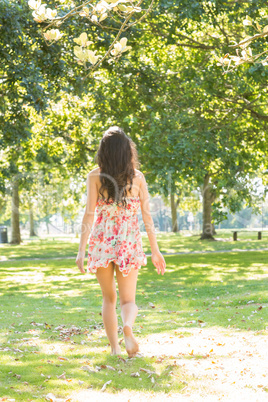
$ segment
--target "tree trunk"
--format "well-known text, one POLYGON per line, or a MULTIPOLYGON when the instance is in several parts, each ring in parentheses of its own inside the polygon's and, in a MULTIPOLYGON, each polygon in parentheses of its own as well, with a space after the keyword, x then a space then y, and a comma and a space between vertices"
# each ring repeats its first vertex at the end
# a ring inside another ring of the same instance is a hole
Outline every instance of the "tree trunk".
POLYGON ((171 206, 172 224, 172 230, 173 232, 177 232, 180 230, 178 230, 177 213, 177 209, 179 202, 179 198, 175 203, 175 196, 173 192, 172 191, 170 195, 171 197, 171 206))
POLYGON ((203 199, 203 229, 201 237, 202 240, 205 239, 215 240, 213 236, 213 232, 215 232, 214 226, 212 222, 211 212, 212 210, 211 206, 213 198, 213 196, 211 192, 210 179, 210 178, 209 174, 206 174, 204 179, 203 190, 203 195, 202 193, 203 199))
POLYGON ((19 190, 18 181, 14 180, 12 188, 12 201, 11 222, 11 244, 20 244, 21 242, 20 228, 19 221, 19 190))
POLYGON ((34 218, 32 205, 33 204, 29 203, 29 216, 30 232, 30 236, 37 236, 34 230, 34 218))

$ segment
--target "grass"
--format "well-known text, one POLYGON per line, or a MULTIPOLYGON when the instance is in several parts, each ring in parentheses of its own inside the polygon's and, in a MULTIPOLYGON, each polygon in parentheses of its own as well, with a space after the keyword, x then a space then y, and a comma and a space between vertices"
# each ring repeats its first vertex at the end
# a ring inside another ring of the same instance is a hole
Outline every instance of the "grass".
MULTIPOLYGON (((47 255, 59 257, 59 253, 68 253, 74 245, 66 242, 60 246, 58 242, 45 244, 40 248, 30 249, 30 244, 26 246, 29 254, 39 253, 45 259, 38 261, 11 261, 1 262, 0 303, 1 342, 0 395, 20 401, 42 401, 49 392, 61 398, 67 398, 71 393, 92 387, 96 390, 100 390, 106 381, 113 380, 107 387, 108 392, 118 392, 122 389, 147 392, 181 392, 187 379, 182 373, 180 366, 173 367, 171 372, 171 358, 167 357, 160 361, 156 358, 143 357, 127 360, 126 353, 122 355, 123 359, 110 355, 107 340, 103 328, 101 313, 102 296, 94 275, 82 275, 71 259, 46 260, 47 255), (154 372, 154 384, 147 372, 139 370, 143 368, 154 372), (137 378, 130 375, 137 372, 141 376, 137 378), (57 378, 65 372, 65 378, 57 378), (83 365, 91 371, 82 369, 83 365)), ((268 251, 170 256, 166 257, 167 271, 164 276, 158 276, 149 258, 147 267, 142 267, 139 276, 137 294, 137 303, 139 311, 135 326, 136 335, 140 341, 149 334, 167 332, 173 336, 189 336, 188 329, 195 327, 218 328, 239 331, 248 330, 253 332, 260 331, 268 334, 268 269, 267 265, 268 251)), ((23 253, 23 247, 13 248, 16 258, 23 253)), ((170 242, 164 238, 162 244, 168 249, 175 237, 171 237, 170 242)), ((10 247, 3 247, 5 251, 11 251, 10 247)), ((179 352, 174 349, 174 355, 179 352)))
MULTIPOLYGON (((177 233, 158 233, 157 237, 160 249, 164 253, 172 253, 181 252, 183 253, 199 251, 214 251, 243 249, 263 249, 268 247, 268 232, 262 232, 262 240, 257 240, 257 232, 238 232, 238 241, 232 241, 232 231, 219 230, 216 237, 217 241, 203 241, 199 240, 200 236, 196 235, 188 235, 177 233)), ((10 259, 45 258, 62 258, 75 256, 77 252, 79 239, 72 237, 67 238, 63 241, 56 237, 51 239, 41 238, 26 240, 19 246, 15 246, 7 244, 0 244, 0 260, 10 259)), ((143 235, 143 246, 146 253, 150 254, 150 249, 147 235, 143 235)))

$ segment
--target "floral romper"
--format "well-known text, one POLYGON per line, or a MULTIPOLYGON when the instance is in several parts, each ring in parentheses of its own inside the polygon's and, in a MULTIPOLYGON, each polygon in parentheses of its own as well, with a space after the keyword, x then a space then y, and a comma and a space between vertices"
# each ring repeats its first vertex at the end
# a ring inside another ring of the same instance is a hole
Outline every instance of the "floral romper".
POLYGON ((137 213, 140 205, 140 201, 139 197, 126 197, 126 207, 121 204, 117 205, 112 199, 108 201, 98 197, 95 212, 95 220, 89 238, 87 272, 95 273, 99 267, 108 267, 108 264, 112 261, 119 266, 119 270, 121 271, 123 276, 127 276, 132 269, 137 269, 147 264, 147 259, 142 247, 142 242, 138 222, 138 218, 137 213))

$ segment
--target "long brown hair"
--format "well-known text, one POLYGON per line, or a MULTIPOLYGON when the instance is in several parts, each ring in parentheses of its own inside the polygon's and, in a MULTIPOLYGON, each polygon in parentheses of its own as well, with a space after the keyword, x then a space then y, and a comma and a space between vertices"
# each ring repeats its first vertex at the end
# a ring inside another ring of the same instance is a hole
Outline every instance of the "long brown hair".
POLYGON ((133 178, 135 175, 135 170, 138 166, 138 157, 135 143, 125 133, 122 129, 117 126, 113 126, 104 132, 96 157, 100 170, 100 176, 101 186, 99 191, 103 199, 105 199, 104 192, 106 190, 108 194, 107 200, 112 200, 117 203, 121 203, 125 206, 126 204, 127 190, 131 193, 133 182, 133 178))

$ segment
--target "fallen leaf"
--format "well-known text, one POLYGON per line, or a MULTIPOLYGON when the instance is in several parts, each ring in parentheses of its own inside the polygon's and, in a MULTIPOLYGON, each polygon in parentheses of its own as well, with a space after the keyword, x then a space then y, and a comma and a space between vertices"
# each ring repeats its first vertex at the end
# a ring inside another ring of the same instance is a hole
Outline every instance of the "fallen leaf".
POLYGON ((140 371, 146 372, 147 374, 151 374, 152 376, 152 374, 156 375, 156 373, 155 372, 144 368, 140 368, 140 371))
POLYGON ((81 369, 92 373, 96 371, 95 370, 88 366, 82 366, 81 369))
POLYGON ((111 366, 107 365, 107 367, 110 371, 111 370, 115 371, 115 368, 111 366))
POLYGON ((66 379, 65 375, 65 371, 64 373, 56 377, 59 379, 66 379))
POLYGON ((111 380, 110 380, 106 382, 103 386, 101 390, 101 392, 104 392, 107 386, 108 385, 113 381, 111 380))
POLYGON ((140 375, 137 371, 136 373, 132 373, 130 374, 132 378, 133 377, 140 377, 140 375))
POLYGON ((123 362, 126 363, 126 360, 120 356, 118 356, 118 359, 123 362))
POLYGON ((51 402, 55 402, 57 398, 56 397, 54 394, 50 393, 46 395, 45 399, 51 402))

